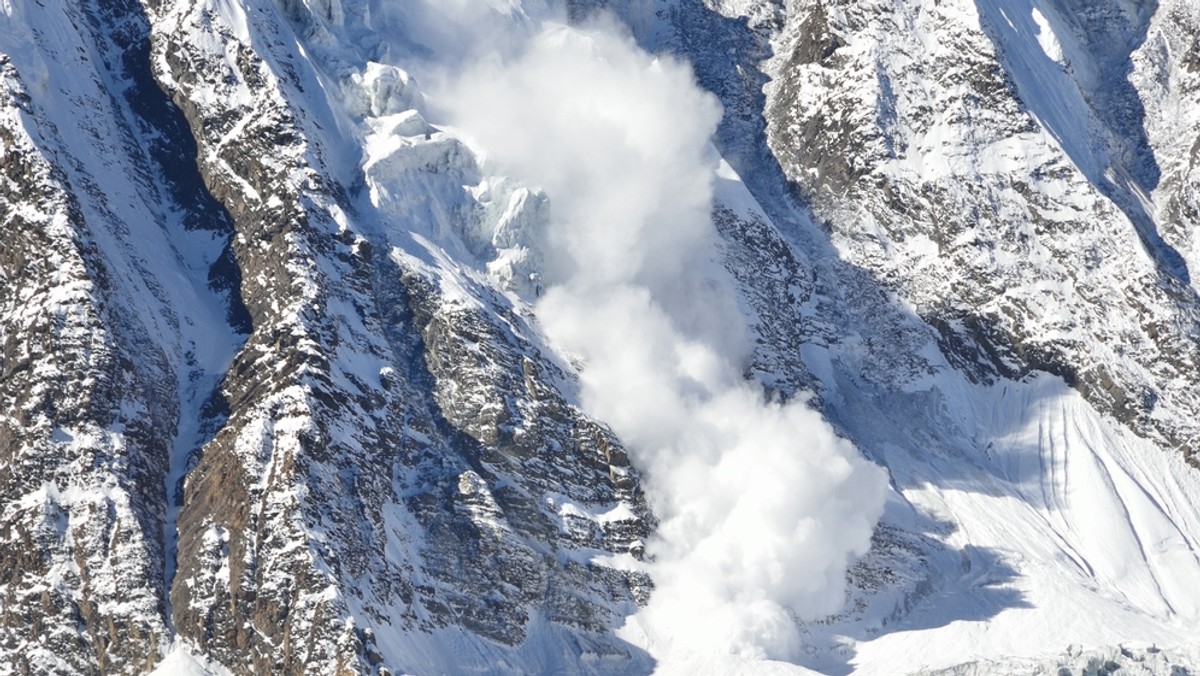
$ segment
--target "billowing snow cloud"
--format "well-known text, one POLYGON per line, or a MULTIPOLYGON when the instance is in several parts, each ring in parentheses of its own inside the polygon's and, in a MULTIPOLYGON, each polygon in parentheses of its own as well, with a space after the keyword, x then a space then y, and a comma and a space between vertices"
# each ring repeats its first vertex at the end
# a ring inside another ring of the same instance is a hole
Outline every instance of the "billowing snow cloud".
POLYGON ((795 617, 814 618, 836 611, 844 601, 844 573, 851 558, 866 551, 887 490, 883 472, 863 459, 803 402, 777 403, 741 374, 750 349, 747 325, 726 272, 720 267, 711 215, 713 182, 718 158, 709 141, 722 114, 716 99, 699 88, 686 64, 647 54, 616 29, 597 27, 581 30, 548 21, 529 33, 520 49, 476 62, 442 97, 453 124, 467 133, 486 151, 488 170, 543 188, 551 203, 544 295, 537 302, 536 313, 552 343, 580 360, 583 404, 589 412, 612 426, 645 474, 647 495, 662 525, 649 549, 657 590, 641 619, 656 639, 702 650, 719 649, 753 657, 791 658, 799 648, 795 617))

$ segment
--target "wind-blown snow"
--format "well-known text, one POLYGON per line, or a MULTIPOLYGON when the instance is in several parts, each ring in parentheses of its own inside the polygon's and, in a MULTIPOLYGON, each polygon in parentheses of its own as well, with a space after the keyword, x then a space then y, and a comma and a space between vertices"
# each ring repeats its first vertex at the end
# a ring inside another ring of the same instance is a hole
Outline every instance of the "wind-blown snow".
POLYGON ((537 315, 553 343, 580 359, 583 403, 588 411, 612 425, 647 475, 648 496, 662 522, 651 569, 658 588, 642 618, 658 641, 755 657, 792 658, 801 650, 795 618, 815 618, 836 611, 844 601, 844 574, 850 559, 866 551, 886 493, 883 473, 865 461, 802 401, 775 403, 741 374, 749 348, 746 323, 725 273, 716 263, 715 233, 710 214, 718 158, 708 142, 721 115, 714 98, 697 87, 687 65, 646 54, 615 30, 597 25, 584 31, 548 22, 515 57, 485 59, 458 80, 443 100, 456 127, 467 132, 489 157, 488 169, 538 186, 549 196, 551 214, 544 273, 549 288, 537 303, 537 315))

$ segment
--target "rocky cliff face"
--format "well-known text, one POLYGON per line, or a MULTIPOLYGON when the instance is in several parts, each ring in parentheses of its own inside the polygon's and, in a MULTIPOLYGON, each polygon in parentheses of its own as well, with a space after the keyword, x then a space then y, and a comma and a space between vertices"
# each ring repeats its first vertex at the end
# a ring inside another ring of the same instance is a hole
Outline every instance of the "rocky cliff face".
MULTIPOLYGON (((16 673, 146 673, 175 647, 234 673, 648 672, 654 668, 725 670, 719 659, 690 662, 620 626, 655 592, 644 558, 658 523, 621 439, 581 406, 577 361, 547 342, 535 313, 555 195, 491 171, 468 132, 443 125, 415 76, 453 36, 430 16, 456 8, 346 0, 137 0, 67 2, 0 2, 0 558, 0 662, 16 673)), ((1123 640, 1184 644, 1197 614, 1200 535, 1196 464, 1200 301, 1190 274, 1200 259, 1196 242, 1200 15, 1186 2, 728 0, 568 3, 559 9, 579 22, 601 7, 621 18, 644 48, 684 57, 726 111, 713 142, 732 169, 716 178, 713 219, 722 258, 754 334, 746 375, 783 400, 802 397, 892 478, 888 504, 867 555, 850 568, 846 609, 830 618, 798 623, 805 646, 796 669, 983 669, 1011 658, 1083 667, 1123 640)), ((1164 669, 1196 658, 1186 650, 1137 654, 1164 669)), ((519 25, 544 8, 517 4, 493 17, 519 25)), ((470 49, 444 49, 451 66, 473 58, 470 49)))
POLYGON ((228 294, 193 279, 215 260, 225 222, 195 176, 163 169, 179 133, 153 107, 166 101, 145 70, 138 79, 137 24, 126 11, 101 12, 99 7, 62 7, 44 16, 27 7, 7 7, 4 22, 4 166, 3 311, 5 429, 3 433, 4 548, 3 661, 18 672, 67 673, 144 671, 156 663, 171 638, 163 582, 167 507, 166 478, 171 471, 173 445, 181 420, 196 413, 189 399, 197 361, 193 339, 214 307, 233 308, 228 294), (174 251, 199 239, 187 259, 174 251))
POLYGON ((592 553, 637 554, 652 522, 624 453, 612 434, 562 399, 562 368, 542 357, 508 300, 467 278, 475 297, 454 295, 448 271, 394 251, 386 233, 353 213, 363 202, 336 147, 302 93, 324 76, 278 39, 308 15, 300 7, 250 9, 250 17, 203 3, 63 5, 47 27, 40 8, 19 6, 7 19, 5 159, 5 402, 6 662, 35 671, 138 673, 156 664, 174 634, 235 671, 371 672, 382 658, 370 628, 378 622, 412 634, 454 628, 504 647, 520 645, 530 627, 547 623, 601 656, 620 650, 603 637, 651 586, 644 575, 590 564, 592 553))
POLYGON ((794 24, 776 57, 780 75, 768 89, 769 142, 792 186, 830 228, 832 240, 854 265, 867 269, 910 302, 915 313, 938 331, 945 355, 978 378, 1019 377, 1035 369, 1061 376, 1101 410, 1190 457, 1195 437, 1191 379, 1196 357, 1196 297, 1176 235, 1169 242, 1161 233, 1191 231, 1190 220, 1156 220, 1147 205, 1156 186, 1164 203, 1176 202, 1175 188, 1160 183, 1161 169, 1146 136, 1146 110, 1129 76, 1144 45, 1153 14, 1145 7, 1048 5, 1042 8, 1003 4, 879 5, 816 3, 794 24))

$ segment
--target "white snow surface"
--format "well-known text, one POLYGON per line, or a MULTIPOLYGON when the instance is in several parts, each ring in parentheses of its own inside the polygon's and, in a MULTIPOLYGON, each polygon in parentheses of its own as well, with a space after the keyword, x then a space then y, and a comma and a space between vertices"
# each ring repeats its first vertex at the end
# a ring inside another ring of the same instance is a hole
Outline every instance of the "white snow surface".
MULTIPOLYGON (((210 231, 187 228, 159 175, 150 175, 149 137, 119 92, 134 85, 113 69, 97 67, 116 46, 97 43, 84 18, 86 9, 69 4, 14 1, 0 5, 0 52, 11 62, 33 101, 29 115, 10 107, 2 110, 7 126, 24 128, 33 144, 62 172, 53 189, 72 191, 80 214, 30 214, 30 222, 54 219, 53 235, 85 241, 105 267, 110 285, 104 299, 142 348, 152 343, 162 351, 142 355, 149 367, 177 388, 173 399, 151 403, 179 417, 168 459, 167 494, 172 492, 188 455, 197 443, 201 408, 229 364, 240 340, 226 320, 227 300, 208 286, 209 269, 224 243, 210 231)), ((95 468, 76 466, 16 505, 52 514, 60 508, 69 514, 60 527, 67 543, 82 526, 97 524, 96 509, 112 510, 118 523, 137 524, 137 513, 153 506, 136 504, 124 487, 95 468)), ((121 589, 161 588, 160 570, 141 553, 158 549, 158 539, 141 532, 130 536, 132 554, 116 551, 88 562, 92 587, 107 595, 121 589)), ((126 422, 152 417, 136 392, 124 392, 120 419, 108 429, 54 429, 52 453, 59 458, 86 458, 97 449, 110 449, 116 457, 145 450, 126 440, 126 422)), ((98 290, 63 263, 61 282, 52 288, 47 299, 30 298, 25 311, 31 316, 48 311, 84 322, 98 290)), ((102 605, 102 611, 160 625, 156 598, 130 595, 102 605)), ((54 562, 48 585, 62 586, 62 572, 80 573, 80 554, 54 562)), ((161 541, 167 551, 174 551, 176 504, 167 504, 161 541)), ((44 648, 21 645, 17 651, 57 660, 37 653, 44 648)), ((72 327, 61 336, 67 344, 77 338, 72 327)), ((98 346, 113 336, 94 336, 98 346)))
POLYGON ((942 378, 929 390, 935 410, 923 410, 946 426, 951 448, 917 448, 911 443, 872 443, 900 489, 885 521, 925 528, 947 547, 944 559, 931 562, 930 594, 901 616, 812 630, 837 642, 849 637, 850 664, 866 673, 897 673, 950 667, 986 656, 1030 658, 1057 654, 1073 643, 1091 649, 1131 642, 1176 647, 1195 646, 1194 628, 1200 617, 1200 590, 1192 583, 1200 572, 1197 538, 1200 533, 1200 510, 1191 497, 1200 486, 1200 478, 1175 455, 1161 451, 1100 414, 1056 378, 1045 376, 1021 383, 1003 382, 986 388, 942 378))
POLYGON ((199 654, 191 647, 182 642, 177 641, 170 648, 164 657, 149 674, 149 676, 230 676, 231 672, 223 666, 210 660, 199 654))

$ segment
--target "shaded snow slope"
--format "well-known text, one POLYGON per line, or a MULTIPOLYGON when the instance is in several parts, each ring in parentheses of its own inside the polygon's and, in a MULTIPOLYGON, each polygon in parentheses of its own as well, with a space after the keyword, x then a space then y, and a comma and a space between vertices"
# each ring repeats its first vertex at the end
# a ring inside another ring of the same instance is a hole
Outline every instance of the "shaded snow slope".
MULTIPOLYGON (((848 639, 844 662, 872 674, 942 668, 973 660, 1051 656, 1074 644, 1090 649, 1125 644, 1192 647, 1200 600, 1191 581, 1200 570, 1196 541, 1199 513, 1192 498, 1198 478, 1179 457, 1165 454, 1098 413, 1059 380, 1043 376, 1024 383, 1001 382, 982 388, 949 378, 925 392, 888 396, 885 410, 906 412, 903 420, 923 419, 933 424, 881 423, 859 437, 889 469, 901 497, 892 505, 882 524, 931 538, 915 548, 924 559, 923 579, 910 580, 911 596, 898 598, 886 588, 865 607, 810 631, 835 643, 848 639)), ((842 419, 883 418, 876 402, 849 400, 836 406, 842 419)), ((813 667, 838 672, 838 664, 814 657, 813 667)))

